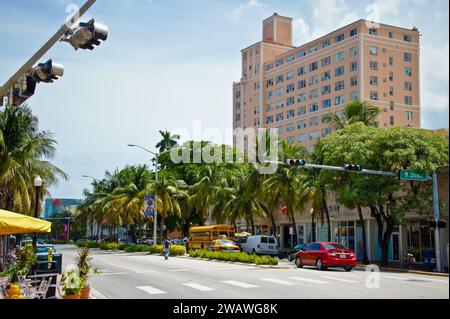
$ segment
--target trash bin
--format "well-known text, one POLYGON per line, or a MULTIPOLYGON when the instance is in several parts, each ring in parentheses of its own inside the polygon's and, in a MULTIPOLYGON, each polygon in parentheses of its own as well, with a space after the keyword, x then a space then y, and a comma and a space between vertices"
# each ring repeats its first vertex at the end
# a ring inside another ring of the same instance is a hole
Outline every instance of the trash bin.
POLYGON ((423 253, 425 269, 429 271, 433 271, 435 267, 436 263, 435 255, 435 251, 433 250, 425 250, 423 253))

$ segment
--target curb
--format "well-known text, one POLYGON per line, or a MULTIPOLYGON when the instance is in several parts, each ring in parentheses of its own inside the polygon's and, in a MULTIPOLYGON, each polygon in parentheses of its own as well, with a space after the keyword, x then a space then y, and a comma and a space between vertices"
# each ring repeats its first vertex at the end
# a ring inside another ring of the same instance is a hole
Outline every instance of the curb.
POLYGON ((238 262, 224 261, 213 259, 200 258, 196 257, 184 256, 174 256, 172 257, 179 258, 187 258, 196 260, 212 262, 228 264, 239 265, 267 269, 290 269, 290 267, 284 266, 264 265, 251 264, 247 263, 238 262))
MULTIPOLYGON (((447 273, 442 273, 430 272, 415 270, 398 269, 396 268, 388 268, 380 267, 380 270, 383 271, 387 271, 403 273, 409 273, 413 274, 424 275, 440 277, 449 277, 449 274, 447 273)), ((357 265, 356 268, 365 269, 366 269, 368 265, 357 265)))
POLYGON ((107 297, 91 286, 90 297, 90 299, 108 299, 107 297))

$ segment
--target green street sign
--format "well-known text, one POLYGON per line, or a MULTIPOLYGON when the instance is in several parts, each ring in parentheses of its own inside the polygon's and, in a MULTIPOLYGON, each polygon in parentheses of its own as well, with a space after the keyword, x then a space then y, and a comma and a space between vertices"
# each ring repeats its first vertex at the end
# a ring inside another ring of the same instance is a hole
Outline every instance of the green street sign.
POLYGON ((400 180, 411 181, 427 181, 428 179, 428 175, 426 171, 406 170, 401 170, 400 173, 400 180))

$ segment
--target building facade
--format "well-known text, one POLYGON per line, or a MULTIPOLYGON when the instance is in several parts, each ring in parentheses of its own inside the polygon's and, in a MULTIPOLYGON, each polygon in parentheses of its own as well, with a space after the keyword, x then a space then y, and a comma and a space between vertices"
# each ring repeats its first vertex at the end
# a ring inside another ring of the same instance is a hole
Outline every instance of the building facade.
POLYGON ((65 211, 69 211, 73 212, 80 204, 82 204, 83 200, 79 199, 64 199, 46 198, 44 202, 44 219, 52 218, 55 214, 57 214, 61 213, 65 211))
POLYGON ((382 109, 377 122, 379 127, 399 126, 404 127, 420 127, 421 118, 420 99, 420 34, 416 28, 407 29, 361 20, 355 22, 299 47, 292 46, 292 19, 275 14, 263 22, 262 41, 242 50, 242 77, 239 83, 233 83, 233 128, 278 128, 279 137, 291 144, 297 143, 312 150, 318 138, 325 137, 331 133, 330 113, 339 114, 348 102, 358 98, 382 109))

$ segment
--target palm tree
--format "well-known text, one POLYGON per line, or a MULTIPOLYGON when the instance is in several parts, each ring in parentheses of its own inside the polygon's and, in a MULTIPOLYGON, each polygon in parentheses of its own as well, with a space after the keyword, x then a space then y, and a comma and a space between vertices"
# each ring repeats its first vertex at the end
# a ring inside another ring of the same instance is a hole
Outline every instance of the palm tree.
POLYGON ((178 135, 173 135, 168 131, 159 131, 162 137, 162 139, 156 146, 156 148, 158 148, 160 153, 171 150, 173 147, 178 145, 177 139, 178 141, 181 137, 178 135))
POLYGON ((342 117, 335 114, 330 115, 332 118, 332 125, 333 129, 338 130, 348 125, 354 124, 358 122, 362 122, 368 126, 376 126, 376 120, 380 112, 379 108, 371 105, 367 102, 358 100, 354 100, 346 105, 342 117))
POLYGON ((37 175, 41 176, 45 182, 43 187, 42 198, 47 194, 47 188, 57 181, 58 178, 67 179, 67 174, 57 167, 51 164, 48 160, 54 156, 57 143, 52 132, 46 131, 39 131, 37 127, 38 119, 27 106, 17 108, 7 107, 0 115, 0 192, 3 193, 1 206, 8 210, 13 210, 20 213, 29 214, 31 210, 30 206, 34 201, 35 193, 33 181, 37 175))

